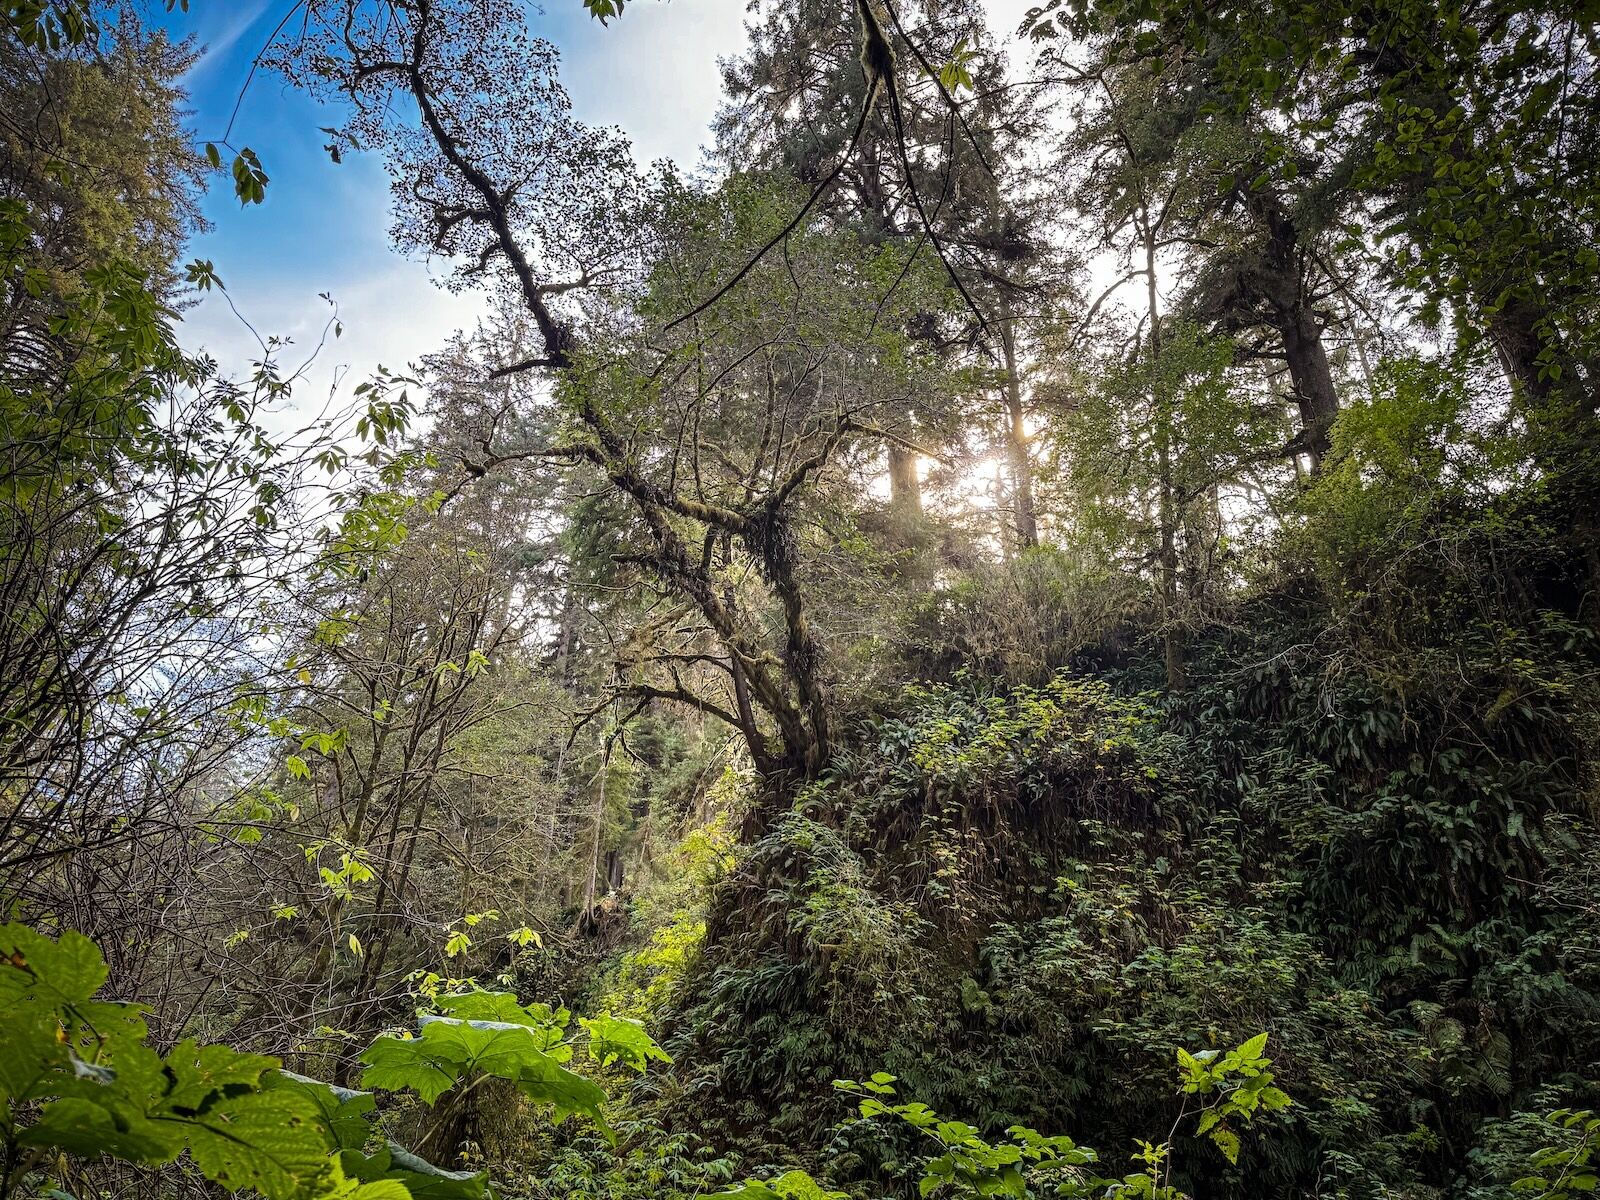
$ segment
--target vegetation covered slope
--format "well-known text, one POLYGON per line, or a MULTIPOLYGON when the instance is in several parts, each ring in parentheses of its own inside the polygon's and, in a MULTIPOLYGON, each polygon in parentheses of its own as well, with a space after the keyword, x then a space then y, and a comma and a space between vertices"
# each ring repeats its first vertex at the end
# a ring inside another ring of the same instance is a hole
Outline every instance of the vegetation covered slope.
MULTIPOLYGON (((1321 606, 1284 592, 1242 608, 1239 629, 1194 647, 1211 682, 1172 700, 1147 690, 1155 664, 1134 655, 1027 688, 961 671, 951 683, 910 689, 864 726, 860 745, 710 894, 706 940, 676 983, 666 1042, 692 1083, 666 1107, 716 1113, 727 1136, 815 1144, 838 1117, 824 1083, 882 1066, 915 1094, 989 1124, 1067 1128, 1096 1146, 1114 1146, 1174 1119, 1165 1068, 1174 1046, 1224 1046, 1271 1029, 1280 1082, 1298 1101, 1290 1120, 1261 1137, 1244 1171, 1215 1156, 1183 1173, 1194 1194, 1496 1194, 1530 1114, 1564 1103, 1592 1104, 1597 993, 1592 786, 1585 769, 1593 643, 1585 630, 1547 611, 1522 624, 1441 620, 1446 645, 1410 644, 1411 661, 1386 671, 1331 667, 1310 657, 1340 644, 1352 656, 1366 639, 1327 624, 1321 606)), ((872 1173, 874 1155, 853 1148, 842 1162, 872 1173)))

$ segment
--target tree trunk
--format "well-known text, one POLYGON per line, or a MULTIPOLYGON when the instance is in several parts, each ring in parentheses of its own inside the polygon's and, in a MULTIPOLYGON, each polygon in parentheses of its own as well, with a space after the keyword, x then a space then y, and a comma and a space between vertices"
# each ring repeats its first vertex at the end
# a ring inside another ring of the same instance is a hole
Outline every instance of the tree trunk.
POLYGON ((1161 350, 1160 315, 1156 282, 1156 233, 1150 222, 1149 209, 1144 207, 1141 224, 1144 243, 1148 318, 1150 323, 1149 356, 1152 372, 1152 398, 1156 412, 1158 469, 1162 630, 1163 654, 1168 691, 1181 692, 1186 686, 1185 647, 1179 620, 1179 558, 1177 545, 1178 505, 1172 475, 1172 397, 1156 376, 1161 350))
POLYGON ((1297 303, 1287 311, 1281 310, 1279 329, 1293 389, 1293 398, 1300 413, 1301 431, 1296 444, 1310 457, 1312 473, 1318 472, 1331 446, 1331 430, 1338 413, 1339 403, 1327 355, 1321 338, 1322 328, 1315 316, 1297 303))
POLYGON ((890 493, 890 507, 896 513, 907 516, 921 516, 923 511, 921 486, 917 458, 914 451, 895 443, 889 443, 888 450, 890 493))
POLYGON ((1018 548, 1024 551, 1038 544, 1037 518, 1034 504, 1032 471, 1016 348, 1014 322, 1008 310, 998 327, 1006 371, 1006 405, 1008 424, 1008 456, 1013 495, 1014 525, 1018 548))
POLYGON ((1299 230, 1277 196, 1268 191, 1255 193, 1247 204, 1267 235, 1258 263, 1245 274, 1240 286, 1266 302, 1270 312, 1267 320, 1280 337, 1302 428, 1292 444, 1309 457, 1313 474, 1318 472, 1331 445, 1331 429, 1338 412, 1338 398, 1322 337, 1323 326, 1309 307, 1302 272, 1299 230))
POLYGON ((568 689, 574 688, 575 682, 574 645, 577 631, 579 602, 576 589, 569 579, 564 589, 560 617, 560 626, 555 665, 557 676, 568 689))
POLYGON ((583 905, 577 924, 577 931, 582 934, 592 934, 598 928, 599 922, 597 914, 597 885, 601 868, 601 846, 606 804, 606 786, 609 769, 610 748, 608 744, 602 753, 602 760, 597 779, 596 802, 593 819, 589 866, 586 876, 583 905))

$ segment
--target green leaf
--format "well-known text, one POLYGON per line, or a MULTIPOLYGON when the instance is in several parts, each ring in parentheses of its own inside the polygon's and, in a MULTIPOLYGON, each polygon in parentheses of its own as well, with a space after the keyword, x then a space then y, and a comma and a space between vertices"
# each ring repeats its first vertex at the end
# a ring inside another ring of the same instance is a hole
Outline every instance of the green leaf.
POLYGON ((362 1077, 363 1085, 388 1090, 412 1090, 429 1103, 468 1076, 488 1075, 512 1081, 529 1099, 555 1107, 557 1120, 573 1112, 588 1116, 609 1139, 613 1135, 603 1113, 605 1094, 597 1085, 563 1068, 557 1058, 543 1050, 538 1032, 524 1025, 489 1022, 468 1022, 446 1017, 423 1017, 420 1035, 414 1038, 380 1037, 361 1056, 368 1066, 362 1077))
POLYGON ((337 1165, 330 1157, 316 1107, 308 1097, 288 1089, 270 1089, 227 1099, 196 1121, 189 1137, 189 1152, 206 1177, 231 1191, 256 1190, 270 1200, 292 1200, 317 1194, 337 1165))
POLYGON ((1248 1061, 1253 1061, 1259 1059, 1265 1050, 1268 1040, 1268 1034, 1263 1032, 1250 1039, 1238 1047, 1235 1053, 1239 1058, 1248 1061))
POLYGON ((770 1181, 746 1180, 736 1187, 710 1196, 705 1200, 846 1200, 848 1192, 826 1190, 804 1171, 792 1170, 770 1181))
POLYGON ((404 1039, 386 1035, 378 1038, 361 1054, 361 1061, 368 1065, 361 1078, 362 1086, 389 1091, 411 1090, 416 1092, 426 1103, 431 1104, 458 1081, 459 1075, 454 1064, 431 1057, 417 1038, 404 1039))
POLYGON ((385 1147, 369 1157, 357 1151, 347 1151, 340 1156, 346 1174, 364 1181, 390 1180, 400 1183, 414 1200, 481 1200, 487 1188, 487 1172, 451 1171, 438 1167, 390 1140, 385 1147))
POLYGON ((180 1124, 159 1123, 147 1119, 135 1108, 108 1096, 103 1104, 73 1096, 54 1101, 45 1107, 36 1123, 21 1133, 17 1141, 23 1145, 55 1148, 77 1155, 91 1158, 106 1154, 128 1161, 157 1167, 175 1159, 185 1147, 184 1130, 180 1124))
POLYGON ((1267 1087, 1261 1091, 1260 1102, 1261 1108, 1265 1111, 1276 1111, 1290 1106, 1294 1103, 1289 1095, 1275 1087, 1267 1087))
POLYGON ((475 990, 470 992, 442 995, 434 1000, 434 1005, 450 1016, 466 1021, 522 1025, 549 1033, 549 1037, 540 1039, 540 1048, 548 1050, 560 1038, 569 1018, 567 1009, 553 1009, 543 1004, 520 1005, 512 993, 475 990))
POLYGON ((250 148, 246 147, 235 156, 232 167, 236 193, 242 204, 261 203, 264 199, 264 189, 269 180, 257 156, 250 148))
POLYGON ((671 1062, 671 1057, 653 1041, 639 1022, 607 1015, 588 1019, 580 1018, 580 1023, 589 1035, 589 1055, 603 1067, 619 1061, 641 1073, 645 1072, 650 1061, 671 1062))
POLYGON ((333 1194, 327 1200, 410 1200, 411 1195, 403 1183, 397 1180, 380 1180, 361 1183, 347 1192, 341 1191, 333 1194))
POLYGON ((329 1150, 361 1150, 372 1135, 370 1117, 376 1113, 376 1100, 372 1093, 339 1087, 283 1070, 268 1074, 263 1081, 266 1087, 300 1091, 315 1105, 323 1131, 324 1140, 329 1150))
POLYGON ((1240 1148, 1240 1141, 1237 1135, 1225 1128, 1219 1128, 1212 1131, 1210 1135, 1211 1139, 1221 1151, 1231 1164, 1236 1164, 1240 1148))
POLYGON ((754 1180, 747 1180, 736 1186, 707 1196, 704 1200, 780 1200, 777 1194, 764 1183, 754 1180))
POLYGON ((10 1008, 7 1018, 0 1022, 0 1097, 12 1102, 38 1098, 49 1093, 41 1084, 69 1066, 69 1050, 57 1038, 60 1023, 52 1012, 42 1007, 32 1008, 17 1005, 10 1008))
POLYGON ((88 1001, 106 981, 108 973, 104 958, 92 940, 74 931, 66 931, 57 942, 16 922, 0 928, 0 1007, 8 1008, 28 997, 59 1005, 88 1001))
POLYGON ((199 1046, 190 1039, 175 1047, 167 1057, 164 1072, 168 1082, 164 1098, 165 1107, 179 1116, 203 1115, 215 1107, 220 1100, 241 1096, 259 1089, 263 1075, 278 1068, 278 1060, 269 1057, 239 1052, 223 1045, 199 1046))

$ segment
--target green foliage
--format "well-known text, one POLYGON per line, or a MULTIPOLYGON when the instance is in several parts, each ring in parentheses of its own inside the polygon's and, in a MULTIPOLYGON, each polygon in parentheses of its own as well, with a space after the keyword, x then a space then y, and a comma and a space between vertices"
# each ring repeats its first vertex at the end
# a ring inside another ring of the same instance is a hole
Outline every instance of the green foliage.
MULTIPOLYGON (((895 1091, 893 1075, 880 1071, 865 1081, 837 1080, 834 1088, 857 1096, 861 1119, 898 1118, 938 1146, 940 1153, 922 1164, 917 1193, 922 1196, 980 1197, 1009 1196, 1020 1200, 1037 1195, 1175 1199, 1182 1194, 1170 1184, 1172 1146, 1142 1140, 1134 1160, 1144 1167, 1120 1178, 1105 1178, 1095 1171, 1101 1156, 1064 1135, 1047 1136, 1023 1125, 1007 1128, 1008 1141, 990 1142, 978 1128, 961 1121, 944 1119, 922 1102, 891 1104, 895 1091)), ((1182 1094, 1201 1099, 1196 1134, 1208 1137, 1232 1163, 1237 1161, 1240 1141, 1228 1124, 1230 1117, 1249 1122, 1257 1113, 1281 1110, 1292 1104, 1287 1094, 1271 1086, 1270 1060, 1263 1057, 1268 1035, 1260 1034, 1230 1051, 1177 1052, 1182 1094)))
POLYGON ((619 961, 614 980, 605 992, 605 1001, 614 1010, 629 1016, 643 1017, 662 1010, 671 1002, 705 937, 706 927, 703 917, 688 910, 678 910, 669 922, 652 930, 646 943, 638 949, 625 952, 619 961))
POLYGON ((734 1187, 716 1193, 707 1200, 846 1200, 848 1192, 826 1190, 804 1171, 792 1170, 767 1180, 748 1180, 734 1187))
POLYGON ((1600 1185, 1600 1119, 1593 1111, 1557 1109, 1547 1115, 1546 1124, 1551 1144, 1535 1152, 1528 1160, 1530 1173, 1512 1182, 1510 1188, 1513 1194, 1528 1196, 1536 1200, 1573 1200, 1575 1196, 1593 1194, 1600 1185))
POLYGON ((543 1200, 636 1200, 642 1196, 668 1200, 693 1200, 721 1190, 737 1173, 736 1160, 719 1154, 699 1136, 680 1130, 670 1132, 647 1120, 635 1118, 618 1121, 619 1148, 595 1138, 577 1138, 560 1146, 538 1162, 510 1175, 501 1191, 512 1196, 532 1195, 543 1200))
MULTIPOLYGON (((508 5, 332 3, 266 58, 352 107, 333 144, 388 149, 405 243, 458 259, 461 282, 505 275, 526 305, 426 379, 435 418, 415 428, 412 379, 383 373, 357 390, 359 456, 322 437, 297 461, 254 415, 291 388, 267 360, 241 389, 180 349, 173 296, 187 172, 228 169, 241 202, 261 203, 268 176, 249 148, 173 149, 179 53, 128 94, 80 0, 19 0, 3 7, 16 78, 73 99, 69 119, 141 111, 80 160, 64 135, 0 204, 0 282, 26 318, 4 346, 3 595, 70 598, 72 626, 8 605, 0 725, 5 834, 7 900, 31 912, 38 878, 117 932, 118 996, 193 985, 199 998, 161 1015, 97 999, 108 969, 88 940, 7 927, 0 943, 0 1200, 38 1183, 62 1155, 170 1166, 277 1200, 483 1200, 492 1172, 514 1198, 836 1200, 848 1194, 1180 1196, 1574 1196, 1593 1191, 1599 1130, 1581 1077, 1600 1059, 1600 938, 1593 857, 1599 721, 1594 504, 1596 38, 1580 13, 1514 2, 1051 0, 1029 22, 1077 35, 1069 73, 1105 94, 1077 115, 1064 171, 1031 172, 1037 113, 987 81, 996 51, 968 11, 910 11, 923 86, 951 101, 936 138, 907 86, 879 106, 858 91, 849 9, 778 5, 718 122, 727 172, 639 175, 621 138, 575 124, 548 45, 508 5), (153 680, 193 681, 160 646, 135 662, 94 633, 133 625, 269 649, 272 683, 193 654, 223 690, 186 711, 132 694, 153 680), (1029 232, 1061 216, 1095 254, 1142 225, 1149 307, 1135 326, 1072 294, 1082 265, 1029 232), (192 1036, 271 1013, 262 1045, 330 1059, 373 1092, 332 1087, 192 1036), (322 544, 283 554, 273 536, 310 468, 336 487, 322 544), (1301 378, 1259 365, 1322 339, 1334 444, 1312 447, 1301 378), (532 975, 603 998, 594 1018, 468 986, 476 973, 526 988, 532 975), (473 1121, 527 1101, 557 1115, 510 1154, 473 1121), (78 885, 142 892, 158 945, 78 885), (851 1084, 861 1119, 834 1129, 825 1081, 885 1067, 851 1084), (428 1002, 415 1028, 366 1038, 395 1016, 399 980, 428 1002), (1438 355, 1380 352, 1444 321, 1457 335, 1438 355), (435 1167, 387 1135, 414 1119, 451 1167, 435 1167), (139 757, 117 758, 95 741, 126 712, 139 757), (202 745, 190 712, 225 713, 232 742, 202 745), (262 588, 225 612, 244 563, 261 566, 262 588), (1138 1148, 1120 1177, 1082 1143, 1122 1148, 1138 1148), (215 945, 245 966, 211 995, 215 945), (896 492, 885 515, 873 492, 887 451, 896 492), (982 288, 976 327, 949 282, 982 288), (96 663, 127 674, 90 696, 96 663), (999 337, 1011 371, 978 361, 999 337), (190 860, 191 843, 247 854, 190 860), (724 1158, 688 1129, 732 1140, 724 1158)), ((214 262, 182 273, 198 292, 225 291, 214 262)), ((604 24, 624 0, 584 0, 604 24)))
POLYGON ((56 942, 18 924, 0 929, 0 1002, 9 1014, 0 1037, 0 1086, 5 1103, 0 1122, 7 1173, 0 1187, 8 1195, 48 1148, 83 1156, 106 1154, 134 1163, 157 1167, 187 1153, 204 1176, 231 1190, 254 1190, 271 1200, 343 1196, 368 1200, 399 1200, 404 1188, 347 1180, 321 1128, 316 1103, 300 1091, 267 1084, 277 1060, 184 1041, 163 1057, 145 1045, 147 1030, 138 1006, 93 999, 107 978, 104 960, 92 941, 69 931, 56 942), (37 1118, 24 1125, 24 1114, 37 1104, 37 1118))
POLYGON ((1238 1135, 1227 1125, 1231 1117, 1249 1123, 1258 1112, 1273 1112, 1288 1107, 1292 1102, 1287 1094, 1271 1084, 1275 1075, 1267 1068, 1271 1061, 1263 1057, 1268 1035, 1261 1033, 1227 1053, 1207 1049, 1193 1054, 1180 1048, 1178 1054, 1184 1094, 1201 1097, 1204 1105, 1196 1132, 1209 1138, 1233 1164, 1237 1162, 1240 1145, 1238 1135))
POLYGON ((884 1097, 895 1096, 894 1076, 881 1072, 866 1081, 837 1080, 836 1089, 865 1096, 858 1103, 861 1118, 896 1117, 934 1142, 942 1152, 922 1164, 918 1190, 923 1197, 938 1193, 959 1197, 1011 1196, 1021 1198, 1047 1191, 1066 1196, 1102 1195, 1116 1183, 1087 1170, 1098 1162, 1098 1154, 1063 1135, 1047 1136, 1017 1124, 1006 1130, 1009 1141, 991 1143, 973 1126, 957 1120, 945 1120, 923 1103, 890 1104, 884 1097))
POLYGON ((98 36, 99 29, 89 9, 77 0, 15 0, 7 3, 2 11, 10 32, 25 45, 57 51, 66 46, 80 44, 98 36))
MULTIPOLYGON (((605 1093, 599 1086, 563 1066, 572 1059, 573 1045, 563 1038, 570 1014, 541 1005, 522 1007, 510 993, 475 991, 437 996, 433 1003, 449 1015, 422 1015, 419 1034, 404 1033, 381 1036, 361 1054, 363 1085, 387 1091, 411 1090, 430 1105, 451 1089, 470 1086, 484 1076, 511 1081, 528 1100, 553 1108, 558 1121, 570 1114, 587 1116, 609 1140, 615 1135, 604 1111, 605 1093)), ((642 1074, 651 1061, 671 1062, 636 1021, 604 1016, 579 1021, 587 1035, 590 1056, 603 1067, 619 1061, 642 1074)))
POLYGON ((583 0, 583 6, 589 13, 592 19, 598 19, 603 26, 608 24, 610 19, 621 16, 626 4, 626 0, 583 0))
POLYGON ((1459 373, 1443 363, 1410 358, 1386 360, 1377 372, 1370 395, 1353 395, 1334 426, 1334 449, 1328 465, 1298 504, 1302 520, 1288 533, 1287 546, 1294 558, 1311 561, 1336 597, 1346 604, 1359 599, 1353 592, 1399 582, 1391 568, 1406 548, 1432 537, 1469 535, 1473 509, 1489 502, 1529 466, 1521 456, 1522 445, 1482 411, 1459 373))
MULTIPOLYGON (((1281 647, 1304 641, 1290 600, 1274 596, 1233 632, 1194 648, 1203 679, 1180 701, 1153 700, 1147 659, 1093 681, 1065 675, 1044 688, 1004 688, 968 676, 908 690, 842 754, 831 778, 749 852, 720 895, 696 972, 682 991, 673 1054, 718 1090, 698 1093, 699 1116, 726 1113, 732 1126, 770 1119, 766 1139, 820 1138, 825 1124, 806 1081, 883 1064, 937 1110, 961 1105, 982 1129, 1071 1123, 1078 1141, 1106 1147, 1165 1124, 1155 1077, 1179 1047, 1232 1045, 1252 1029, 1271 1028, 1278 1059, 1211 1118, 1214 1152, 1186 1156, 1172 1167, 1173 1185, 1200 1195, 1239 1196, 1294 1189, 1315 1176, 1357 1195, 1443 1186, 1439 1144, 1478 1145, 1501 1104, 1526 1104, 1530 1087, 1590 1062, 1600 986, 1581 847, 1592 834, 1573 763, 1583 757, 1590 640, 1508 620, 1496 640, 1454 622, 1455 575, 1432 576, 1440 657, 1408 626, 1409 662, 1368 657, 1371 673, 1326 674, 1310 657, 1273 661, 1281 647), (1281 1134, 1231 1166, 1250 1127, 1244 1112, 1277 1105, 1285 1091, 1298 1100, 1281 1134), (853 948, 875 928, 900 940, 862 976, 851 971, 853 948), (856 1004, 869 988, 880 1008, 856 1004)), ((1222 1054, 1193 1054, 1197 1102, 1222 1054)), ((1419 553, 1407 565, 1423 581, 1441 565, 1419 553)), ((1351 636, 1383 637, 1371 623, 1351 636)))
MULTIPOLYGON (((147 1032, 139 1006, 93 999, 108 977, 105 961, 91 940, 70 931, 54 941, 20 924, 0 928, 0 1002, 9 1014, 0 1036, 0 1135, 6 1154, 0 1194, 9 1195, 47 1149, 85 1157, 105 1155, 143 1166, 161 1166, 186 1153, 204 1177, 232 1191, 253 1190, 273 1200, 479 1200, 487 1184, 484 1172, 442 1170, 389 1139, 376 1138, 377 1102, 372 1092, 335 1087, 280 1069, 276 1059, 183 1040, 163 1057, 145 1045, 147 1032)), ((520 1006, 509 993, 473 991, 438 997, 436 1006, 458 1016, 423 1016, 420 1036, 381 1036, 363 1054, 365 1083, 384 1091, 412 1090, 430 1105, 452 1087, 492 1078, 511 1081, 534 1102, 589 1117, 609 1140, 602 1089, 559 1065, 572 1057, 572 1045, 562 1039, 568 1014, 542 1005, 520 1006)), ((618 1060, 642 1073, 649 1061, 670 1061, 636 1023, 605 1017, 583 1021, 592 1057, 603 1066, 618 1060)))
POLYGON ((931 779, 959 787, 976 780, 997 781, 1038 768, 1046 757, 1061 765, 1085 763, 1101 768, 1103 761, 1116 762, 1138 751, 1137 732, 1153 723, 1156 715, 1147 705, 1115 696, 1104 684, 1062 674, 1040 689, 1021 688, 972 700, 971 692, 958 684, 908 688, 906 698, 914 710, 926 715, 911 728, 908 755, 911 765, 931 779))
MULTIPOLYGON (((151 466, 170 453, 181 453, 153 420, 156 407, 166 399, 174 382, 195 384, 202 380, 201 367, 181 354, 172 335, 172 312, 147 286, 143 275, 124 261, 87 269, 80 286, 64 297, 56 297, 49 328, 71 352, 61 380, 48 381, 21 372, 0 377, 0 426, 17 449, 0 484, 4 495, 15 505, 32 505, 128 463, 151 466), (39 393, 54 385, 50 404, 39 393)), ((35 216, 25 204, 10 199, 0 202, 0 275, 8 287, 40 297, 48 296, 53 284, 35 263, 31 246, 35 216)), ((187 469, 198 472, 201 463, 191 458, 187 469)))
POLYGON ((1093 549, 1086 553, 1040 545, 1008 562, 952 580, 949 585, 909 598, 901 620, 909 629, 906 647, 917 652, 911 665, 920 673, 940 679, 964 667, 973 674, 1031 686, 1045 684, 1077 655, 1110 639, 1148 599, 1143 582, 1093 549))
POLYGON ((590 1057, 604 1067, 618 1062, 642 1074, 652 1060, 670 1064, 672 1060, 646 1033, 641 1022, 628 1018, 602 1016, 595 1018, 580 1018, 579 1023, 589 1035, 588 1046, 590 1057))
POLYGON ((390 1139, 368 1153, 373 1140, 373 1119, 378 1111, 374 1094, 337 1087, 282 1070, 265 1079, 267 1086, 294 1092, 310 1100, 317 1110, 326 1145, 337 1153, 341 1168, 349 1178, 367 1182, 388 1181, 401 1184, 415 1200, 481 1200, 486 1190, 485 1172, 451 1171, 436 1167, 390 1139))
POLYGON ((376 1040, 360 1056, 366 1067, 362 1075, 363 1085, 389 1091, 412 1090, 430 1105, 448 1090, 482 1075, 510 1079, 533 1101, 553 1106, 558 1120, 570 1113, 582 1113, 607 1129, 603 1111, 604 1093, 598 1086, 563 1068, 557 1057, 541 1049, 539 1033, 527 1024, 461 1020, 439 1017, 425 1020, 418 1036, 385 1035, 376 1040))
MULTIPOLYGON (((94 5, 77 0, 8 0, 0 9, 0 16, 12 36, 23 46, 57 56, 81 46, 97 46, 104 31, 94 15, 94 5)), ((268 178, 255 152, 247 146, 236 151, 231 170, 235 192, 242 204, 262 203, 268 178)), ((221 155, 216 143, 205 142, 204 155, 210 167, 221 167, 221 155)), ((168 13, 178 8, 188 11, 188 0, 162 0, 168 13)), ((82 167, 83 163, 74 161, 73 166, 82 167)))

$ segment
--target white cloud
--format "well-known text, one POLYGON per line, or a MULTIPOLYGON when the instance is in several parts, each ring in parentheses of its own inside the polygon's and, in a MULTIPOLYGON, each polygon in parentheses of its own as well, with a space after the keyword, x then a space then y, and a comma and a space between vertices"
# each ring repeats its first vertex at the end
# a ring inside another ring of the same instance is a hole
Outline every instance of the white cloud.
POLYGON ((296 384, 291 412, 299 416, 320 412, 334 395, 347 404, 354 386, 372 375, 380 364, 396 374, 440 347, 456 330, 472 326, 487 309, 482 292, 452 293, 439 286, 424 265, 395 256, 379 269, 334 281, 327 294, 336 304, 342 334, 336 338, 326 326, 336 310, 312 289, 280 284, 252 287, 247 274, 229 281, 240 309, 236 316, 224 296, 214 292, 188 313, 179 333, 186 347, 211 354, 232 377, 246 376, 263 354, 258 339, 287 338, 291 342, 274 355, 283 375, 293 373, 314 356, 296 384))
POLYGON ((250 0, 250 3, 240 3, 232 11, 231 18, 217 30, 208 32, 207 26, 213 22, 206 19, 211 13, 204 14, 197 30, 203 52, 183 78, 190 88, 213 67, 227 58, 229 51, 260 18, 270 0, 250 0))

